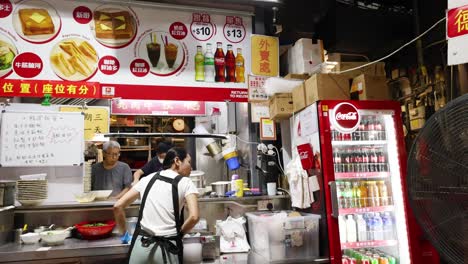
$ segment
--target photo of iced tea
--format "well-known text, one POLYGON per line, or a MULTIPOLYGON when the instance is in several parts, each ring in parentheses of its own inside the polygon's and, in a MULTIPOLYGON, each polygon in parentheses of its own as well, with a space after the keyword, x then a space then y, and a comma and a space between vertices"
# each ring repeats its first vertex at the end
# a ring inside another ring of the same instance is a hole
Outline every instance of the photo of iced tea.
POLYGON ((164 47, 166 62, 169 68, 172 69, 177 58, 178 48, 178 46, 172 43, 169 43, 164 46, 164 47))
POLYGON ((159 43, 157 43, 157 36, 155 33, 151 33, 150 36, 150 42, 146 44, 147 53, 152 67, 157 67, 160 59, 161 49, 161 47, 159 43))

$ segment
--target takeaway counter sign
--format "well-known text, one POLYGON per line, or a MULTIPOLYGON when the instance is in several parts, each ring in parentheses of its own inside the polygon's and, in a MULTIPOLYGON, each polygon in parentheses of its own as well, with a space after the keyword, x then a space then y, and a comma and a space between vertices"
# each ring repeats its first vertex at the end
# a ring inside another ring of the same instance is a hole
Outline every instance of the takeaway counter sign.
POLYGON ((147 115, 170 116, 206 116, 206 109, 205 102, 197 101, 181 101, 159 100, 137 100, 117 99, 113 99, 111 106, 111 114, 116 115, 147 115))
POLYGON ((448 10, 446 14, 446 26, 447 30, 448 50, 448 65, 455 65, 464 63, 468 63, 468 51, 466 48, 468 45, 468 0, 456 0, 458 1, 448 0, 448 10))

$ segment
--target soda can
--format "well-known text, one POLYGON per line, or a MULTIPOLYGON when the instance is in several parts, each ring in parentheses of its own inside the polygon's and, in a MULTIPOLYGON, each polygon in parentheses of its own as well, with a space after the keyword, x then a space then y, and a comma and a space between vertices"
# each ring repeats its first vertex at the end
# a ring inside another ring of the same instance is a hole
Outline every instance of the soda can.
POLYGON ((367 258, 363 258, 361 262, 361 264, 371 264, 370 260, 367 258))
POLYGON ((342 259, 342 264, 350 264, 349 259, 348 258, 344 256, 342 259))
POLYGON ((381 258, 380 256, 379 263, 380 264, 389 264, 389 262, 387 258, 382 256, 381 258))
POLYGON ((387 256, 388 260, 388 263, 391 264, 396 264, 396 259, 395 258, 391 256, 387 256))
POLYGON ((350 258, 349 260, 349 264, 357 264, 357 260, 354 258, 350 258))

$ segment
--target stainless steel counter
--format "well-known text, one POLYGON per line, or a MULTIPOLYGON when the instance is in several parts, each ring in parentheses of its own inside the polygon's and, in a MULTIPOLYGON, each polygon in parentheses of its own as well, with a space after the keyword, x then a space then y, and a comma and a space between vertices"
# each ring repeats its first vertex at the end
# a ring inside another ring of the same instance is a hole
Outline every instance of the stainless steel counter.
MULTIPOLYGON (((39 243, 32 245, 23 245, 10 243, 0 247, 0 263, 9 263, 13 262, 24 263, 41 260, 41 263, 52 263, 47 260, 68 259, 80 259, 99 256, 107 260, 118 255, 122 258, 126 255, 130 245, 125 244, 121 244, 120 238, 115 236, 105 239, 89 241, 72 238, 66 239, 64 244, 59 246, 44 246, 39 243)), ((220 259, 202 262, 205 263, 219 264, 226 263, 269 263, 260 256, 252 252, 248 253, 228 254, 221 255, 220 259)), ((319 258, 300 261, 294 261, 294 263, 327 263, 330 261, 326 258, 319 258)), ((291 261, 273 262, 274 263, 292 263, 291 261)), ((87 263, 79 260, 75 263, 87 263)), ((102 263, 101 261, 95 263, 102 263)))

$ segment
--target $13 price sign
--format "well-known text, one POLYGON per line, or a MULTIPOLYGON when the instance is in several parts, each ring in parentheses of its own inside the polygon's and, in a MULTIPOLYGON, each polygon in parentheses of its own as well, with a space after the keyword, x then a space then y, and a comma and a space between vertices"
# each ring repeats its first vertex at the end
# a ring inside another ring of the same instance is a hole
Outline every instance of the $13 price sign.
POLYGON ((200 41, 206 41, 210 39, 215 33, 216 29, 211 22, 211 19, 209 14, 194 13, 192 15, 192 22, 190 28, 191 33, 194 38, 200 41))
POLYGON ((223 32, 225 37, 229 42, 234 43, 238 43, 244 40, 244 39, 246 35, 246 31, 241 17, 230 16, 226 16, 226 24, 224 25, 223 32))

